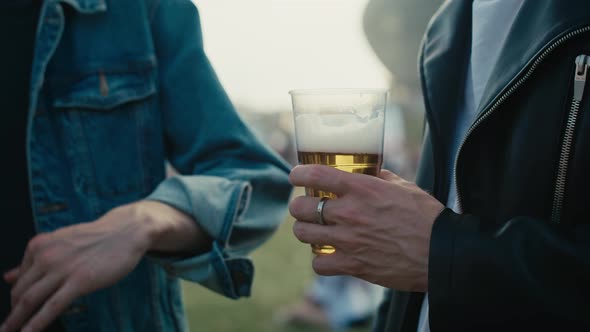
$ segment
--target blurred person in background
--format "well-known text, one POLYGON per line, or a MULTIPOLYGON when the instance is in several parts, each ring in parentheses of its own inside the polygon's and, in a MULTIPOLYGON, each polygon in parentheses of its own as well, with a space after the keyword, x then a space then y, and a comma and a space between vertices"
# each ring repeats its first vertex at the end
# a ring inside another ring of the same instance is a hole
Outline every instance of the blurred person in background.
POLYGON ((351 328, 369 326, 382 299, 383 291, 382 287, 351 276, 315 276, 308 290, 302 299, 298 302, 281 309, 276 313, 275 318, 279 324, 287 324, 292 326, 324 328, 334 331, 346 331, 351 328))
POLYGON ((332 192, 339 196, 325 203, 322 213, 327 225, 316 225, 318 199, 298 196, 289 207, 295 219, 294 233, 304 243, 334 245, 335 254, 317 256, 312 263, 315 271, 322 275, 352 275, 390 288, 379 314, 375 331, 508 331, 587 330, 590 326, 587 281, 590 277, 590 231, 585 191, 590 186, 587 129, 590 124, 587 82, 590 38, 590 5, 586 1, 476 0, 472 1, 446 1, 431 21, 423 41, 419 64, 427 121, 416 185, 386 170, 377 178, 342 172, 325 166, 309 165, 295 167, 289 176, 293 184, 332 192))
POLYGON ((290 190, 285 163, 256 139, 235 113, 204 53, 198 14, 191 1, 117 1, 101 0, 41 1, 13 0, 0 3, 0 33, 8 48, 1 52, 0 104, 4 114, 1 144, 6 157, 2 205, 5 225, 0 233, 0 269, 5 272, 0 287, 0 331, 186 331, 178 277, 193 281, 231 299, 249 295, 254 267, 246 255, 270 236, 282 219, 290 190), (165 179, 166 159, 181 175, 165 179))
POLYGON ((424 108, 420 87, 420 81, 417 70, 417 56, 424 31, 431 17, 443 1, 439 0, 370 0, 365 10, 363 20, 363 27, 368 41, 378 58, 392 75, 389 96, 390 101, 399 109, 401 120, 402 133, 397 133, 398 127, 392 136, 396 138, 401 146, 393 146, 395 150, 384 141, 384 158, 395 158, 396 168, 390 168, 385 159, 383 167, 407 179, 414 179, 419 159, 422 137, 422 131, 424 120, 424 108))

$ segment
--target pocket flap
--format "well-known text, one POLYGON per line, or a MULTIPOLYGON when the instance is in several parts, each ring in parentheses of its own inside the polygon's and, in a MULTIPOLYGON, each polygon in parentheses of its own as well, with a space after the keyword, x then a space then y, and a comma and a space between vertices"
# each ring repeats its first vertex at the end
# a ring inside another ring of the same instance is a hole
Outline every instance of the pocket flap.
POLYGON ((109 110, 125 103, 143 99, 155 93, 156 91, 155 66, 132 71, 117 71, 99 70, 74 81, 53 99, 53 106, 56 108, 81 108, 99 110, 109 110))

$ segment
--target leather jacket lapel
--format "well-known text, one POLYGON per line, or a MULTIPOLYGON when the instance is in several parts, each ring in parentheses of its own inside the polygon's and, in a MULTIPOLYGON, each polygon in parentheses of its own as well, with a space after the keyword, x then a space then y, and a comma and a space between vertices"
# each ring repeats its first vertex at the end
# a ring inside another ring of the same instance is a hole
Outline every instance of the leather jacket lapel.
POLYGON ((549 45, 568 33, 580 27, 590 25, 590 4, 585 0, 551 1, 546 1, 541 4, 536 0, 526 0, 513 25, 488 82, 478 109, 479 116, 510 86, 512 81, 519 78, 521 73, 527 70, 537 56, 549 45))

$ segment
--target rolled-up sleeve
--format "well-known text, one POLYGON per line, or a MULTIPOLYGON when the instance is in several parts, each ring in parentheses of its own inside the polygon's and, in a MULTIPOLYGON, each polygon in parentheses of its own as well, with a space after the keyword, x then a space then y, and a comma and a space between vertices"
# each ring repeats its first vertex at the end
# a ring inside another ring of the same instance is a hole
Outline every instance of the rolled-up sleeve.
POLYGON ((249 295, 254 272, 253 264, 246 256, 270 236, 286 215, 286 204, 292 188, 288 181, 288 166, 253 135, 237 114, 219 82, 203 50, 198 12, 189 0, 161 1, 152 20, 152 28, 159 69, 159 100, 164 130, 165 143, 168 160, 180 175, 165 179, 148 198, 169 204, 192 216, 214 241, 210 251, 193 257, 173 258, 153 258, 172 275, 199 283, 208 288, 231 298, 236 298, 249 295))

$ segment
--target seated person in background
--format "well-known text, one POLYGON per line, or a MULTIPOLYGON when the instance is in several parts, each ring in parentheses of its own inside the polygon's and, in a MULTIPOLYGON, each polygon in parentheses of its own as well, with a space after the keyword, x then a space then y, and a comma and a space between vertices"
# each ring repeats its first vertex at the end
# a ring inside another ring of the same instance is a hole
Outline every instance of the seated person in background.
POLYGON ((73 0, 65 2, 21 0, 0 3, 0 35, 11 44, 11 52, 1 52, 0 107, 4 113, 1 146, 8 160, 1 203, 5 224, 0 236, 0 269, 6 272, 0 286, 0 331, 130 331, 186 331, 177 276, 196 282, 231 299, 249 295, 254 266, 245 256, 270 236, 283 217, 291 187, 287 180, 288 166, 255 138, 238 117, 218 81, 204 53, 197 11, 191 1, 145 1, 73 0), (165 179, 165 160, 181 175, 165 179))
POLYGON ((283 308, 278 311, 275 318, 279 324, 298 326, 329 328, 333 331, 345 331, 350 328, 370 325, 373 317, 383 297, 383 287, 349 276, 316 276, 304 297, 298 302, 283 308))

